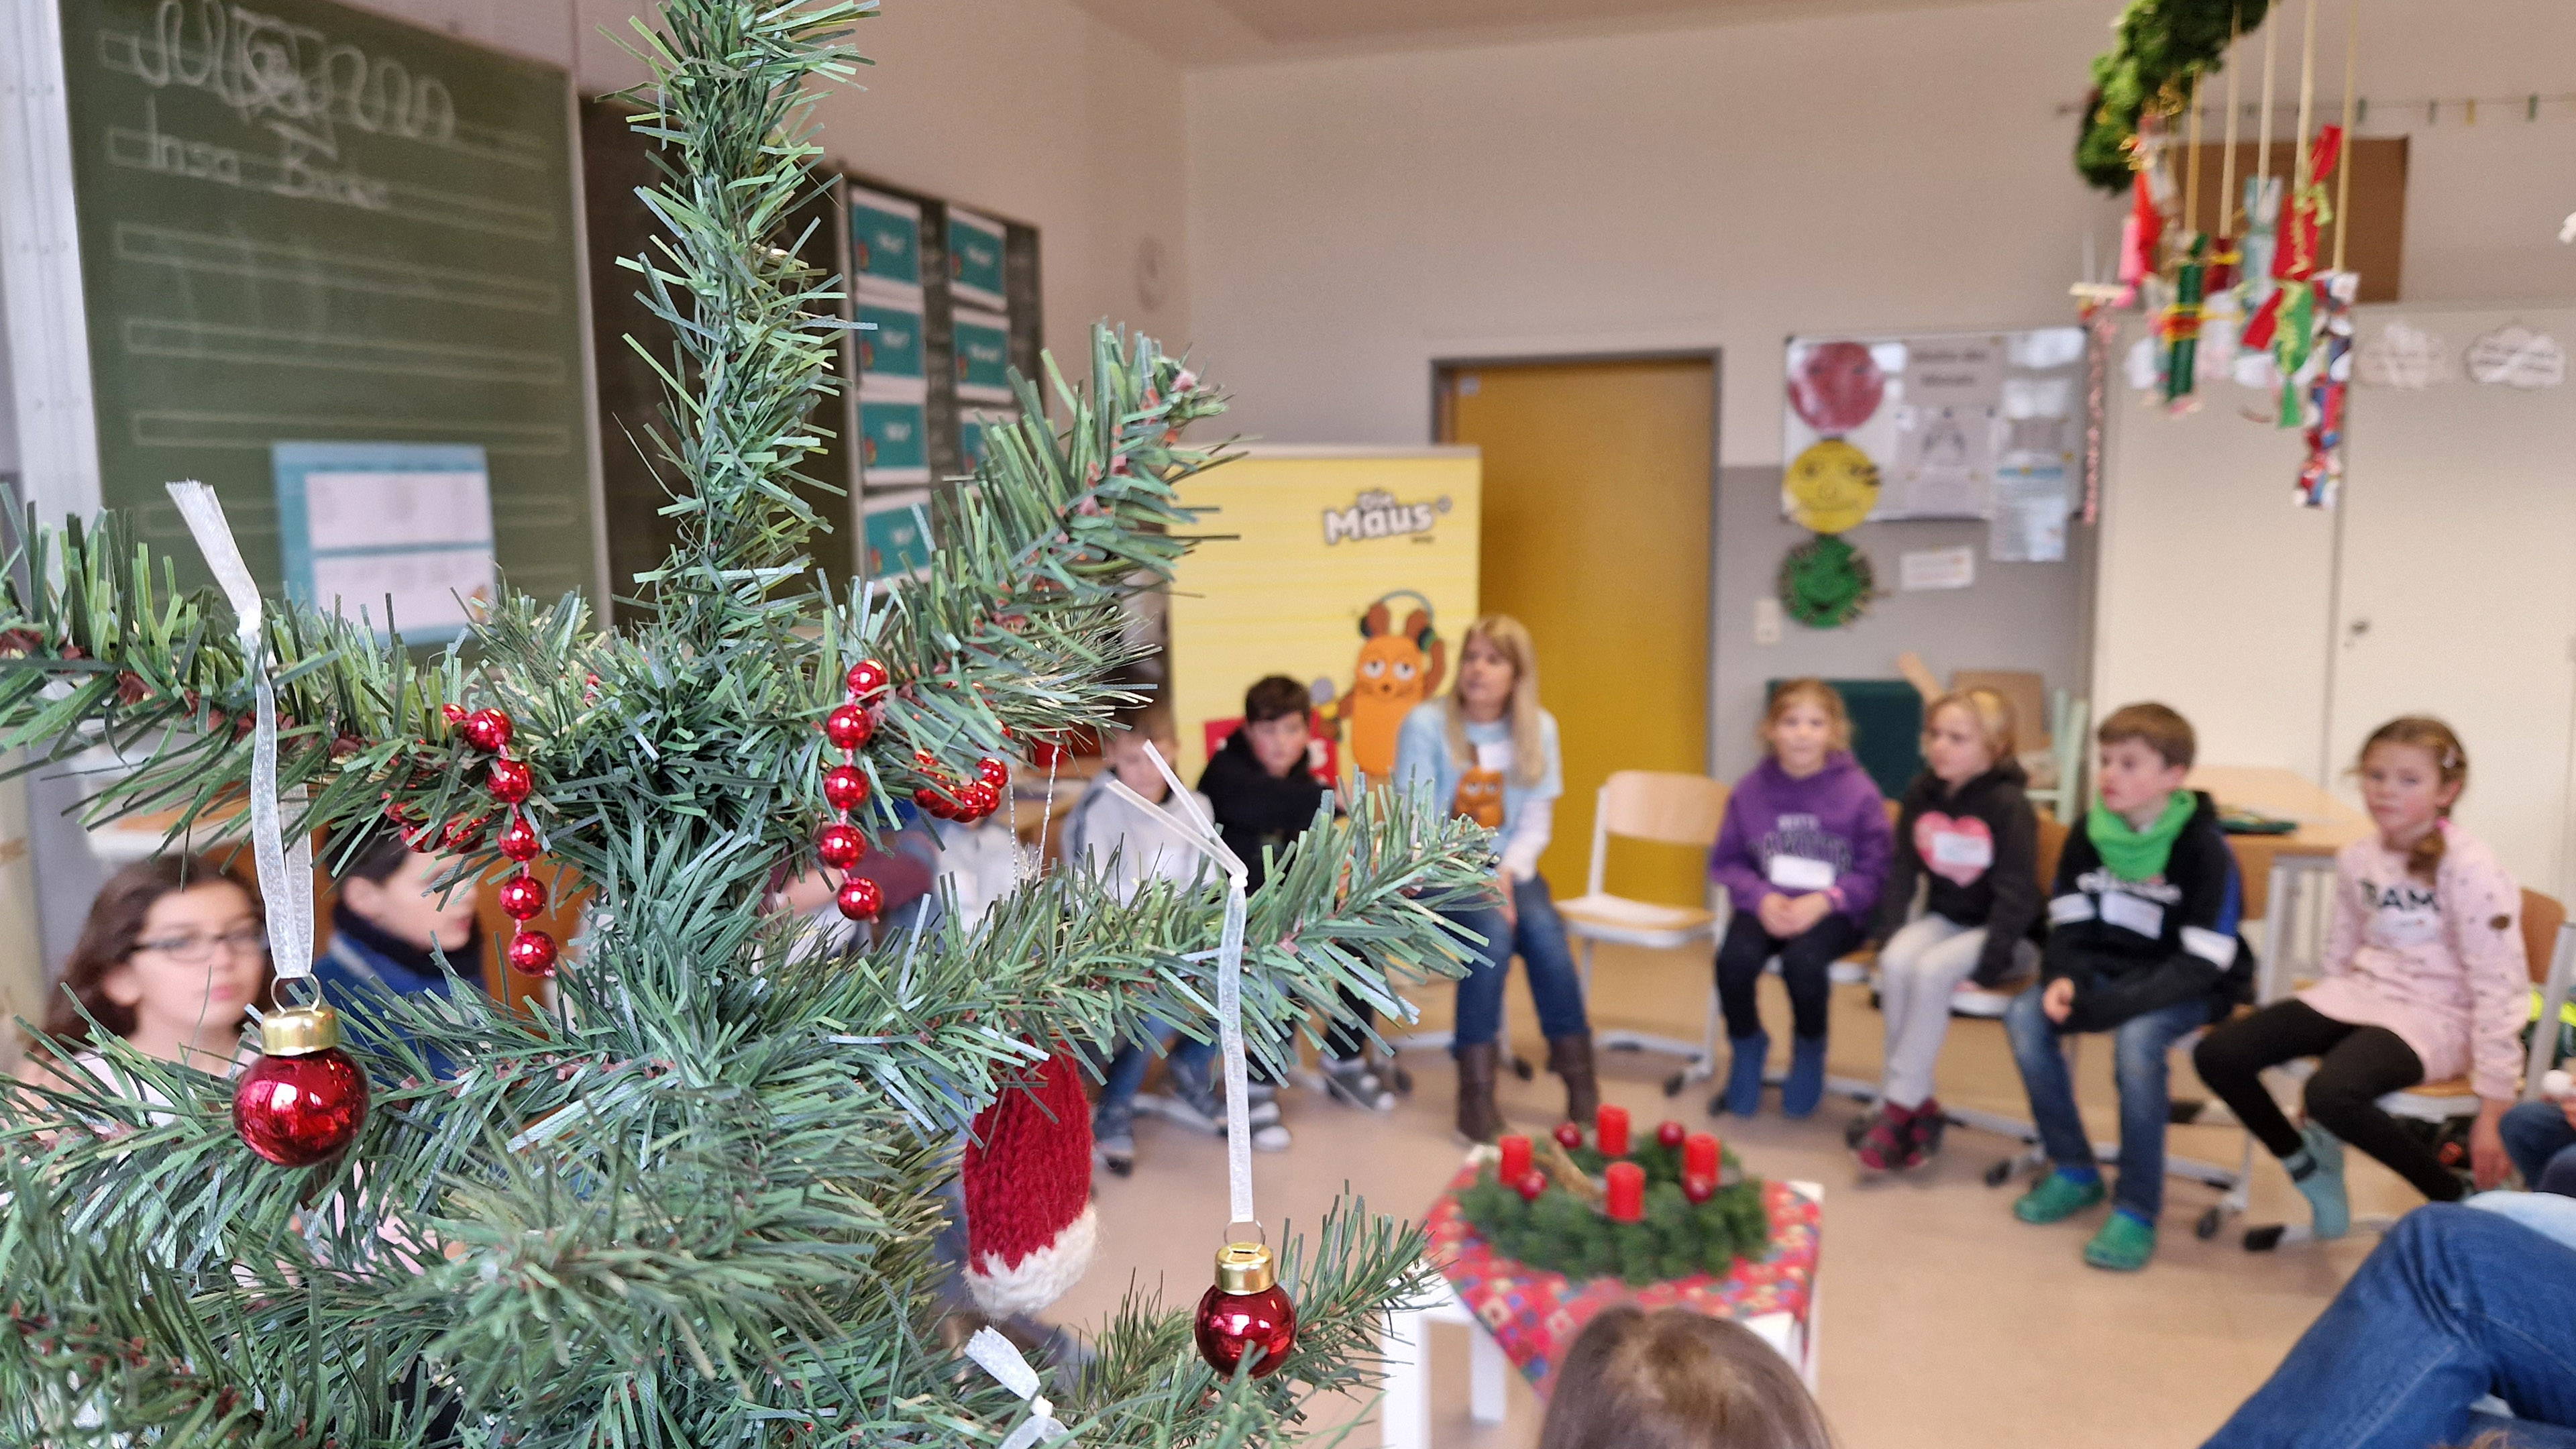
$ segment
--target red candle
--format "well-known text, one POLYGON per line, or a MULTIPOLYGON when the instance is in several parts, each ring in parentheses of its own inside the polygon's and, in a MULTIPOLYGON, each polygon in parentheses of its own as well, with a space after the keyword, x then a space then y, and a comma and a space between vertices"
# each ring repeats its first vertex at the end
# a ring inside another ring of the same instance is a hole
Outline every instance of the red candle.
POLYGON ((1713 1181, 1720 1175, 1720 1141, 1713 1133, 1695 1133, 1685 1140, 1683 1170, 1684 1176, 1703 1176, 1713 1181))
POLYGON ((1502 1183, 1516 1185, 1532 1170, 1532 1139, 1523 1135, 1505 1135, 1499 1138, 1500 1161, 1497 1178, 1502 1183))
POLYGON ((1596 1117, 1596 1144, 1600 1152, 1609 1157, 1623 1157, 1629 1152, 1630 1117, 1626 1108, 1605 1102, 1598 1107, 1596 1117))
POLYGON ((1620 1222, 1638 1222, 1642 1217, 1645 1177, 1643 1167, 1633 1162, 1621 1161, 1610 1164, 1606 1170, 1607 1214, 1612 1220, 1620 1222))

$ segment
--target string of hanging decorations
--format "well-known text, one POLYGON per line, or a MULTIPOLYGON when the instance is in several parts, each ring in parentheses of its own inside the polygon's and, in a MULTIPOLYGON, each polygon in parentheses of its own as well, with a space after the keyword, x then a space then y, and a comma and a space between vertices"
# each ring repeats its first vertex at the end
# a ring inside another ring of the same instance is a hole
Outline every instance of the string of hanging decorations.
MULTIPOLYGON (((2264 27, 2253 174, 2238 182, 2237 149, 2242 106, 2236 74, 2226 75, 2217 194, 2206 207, 2202 195, 2204 82, 2273 9, 2268 0, 2134 0, 2117 28, 2118 44, 2093 64, 2097 89, 2078 148, 2078 170, 2098 185, 2110 174, 2098 165, 2116 147, 2118 189, 2129 194, 2115 284, 2087 280, 2073 288, 2097 350, 2114 345, 2118 311, 2135 309, 2152 321, 2124 362, 2129 383, 2177 415, 2199 406, 2201 382, 2222 379, 2271 393, 2271 405, 2257 419, 2305 431, 2307 446, 2295 495, 2305 506, 2330 507, 2338 490, 2358 276, 2345 266, 2351 192, 2346 140, 2357 121, 2358 0, 2349 0, 2340 124, 2317 123, 2316 0, 2305 0, 2296 110, 2287 156, 2276 162, 2272 139, 2277 46, 2274 30, 2264 27), (2331 257, 2321 251, 2328 225, 2335 227, 2331 257)), ((2088 388, 2088 463, 2096 463, 2102 388, 2088 388)))

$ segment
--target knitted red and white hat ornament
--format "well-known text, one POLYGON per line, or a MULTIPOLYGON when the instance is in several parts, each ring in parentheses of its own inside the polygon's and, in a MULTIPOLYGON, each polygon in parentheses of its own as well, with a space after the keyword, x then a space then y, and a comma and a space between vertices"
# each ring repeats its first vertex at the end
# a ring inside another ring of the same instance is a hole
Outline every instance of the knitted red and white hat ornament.
POLYGON ((1090 1203, 1092 1144, 1089 1107, 1075 1062, 1061 1053, 1049 1057, 1031 1078, 1005 1086, 998 1100, 978 1114, 964 1152, 962 1172, 968 1244, 966 1275, 971 1295, 988 1316, 1000 1319, 1041 1309, 1062 1295, 1086 1271, 1096 1244, 1096 1217, 1090 1203))

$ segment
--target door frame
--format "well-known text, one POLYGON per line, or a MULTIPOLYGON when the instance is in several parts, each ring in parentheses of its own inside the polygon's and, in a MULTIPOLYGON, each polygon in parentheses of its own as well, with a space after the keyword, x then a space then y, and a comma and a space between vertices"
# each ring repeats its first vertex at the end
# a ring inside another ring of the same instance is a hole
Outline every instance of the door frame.
POLYGON ((1710 438, 1708 464, 1709 533, 1706 541, 1708 657, 1705 663, 1703 771, 1712 778, 1718 778, 1718 693, 1719 593, 1717 587, 1720 518, 1719 497, 1721 442, 1723 434, 1723 349, 1712 344, 1706 347, 1441 357, 1430 358, 1430 442, 1441 445, 1447 422, 1447 385, 1456 373, 1484 368, 1648 362, 1705 361, 1710 369, 1710 438))

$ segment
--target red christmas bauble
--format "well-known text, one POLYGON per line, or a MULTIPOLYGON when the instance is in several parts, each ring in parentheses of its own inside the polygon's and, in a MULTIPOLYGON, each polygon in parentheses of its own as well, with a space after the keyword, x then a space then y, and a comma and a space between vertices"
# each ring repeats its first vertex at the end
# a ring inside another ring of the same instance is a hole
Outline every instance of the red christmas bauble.
POLYGON ((981 819, 996 812, 1000 804, 1000 793, 991 785, 979 779, 966 782, 957 789, 958 814, 965 819, 981 819))
POLYGON ((539 977, 551 977, 555 972, 558 959, 558 945, 548 933, 534 929, 520 929, 513 937, 506 951, 508 966, 522 974, 539 977))
POLYGON ((498 839, 497 846, 500 853, 511 860, 524 863, 540 853, 541 843, 532 823, 524 816, 514 811, 498 839))
POLYGON ((1713 1197, 1718 1190, 1717 1179, 1704 1174, 1690 1174, 1683 1178, 1681 1184, 1685 1197, 1693 1204, 1705 1203, 1713 1197))
POLYGON ((1011 777, 1009 766, 998 758, 985 757, 978 762, 977 773, 979 780, 997 791, 1008 789, 1011 777))
POLYGON ((452 853, 458 853, 471 849, 478 843, 489 822, 488 817, 475 817, 451 822, 445 829, 441 838, 444 849, 452 853))
POLYGON ((890 677, 887 667, 880 661, 871 658, 860 660, 852 666, 845 679, 851 693, 855 698, 866 699, 886 689, 890 677))
POLYGON ((468 711, 461 705, 450 702, 440 706, 442 717, 450 727, 461 726, 468 717, 468 711))
POLYGON ((854 703, 846 703, 837 707, 828 714, 823 727, 827 738, 834 747, 850 752, 863 747, 873 735, 875 720, 868 710, 854 703))
POLYGON ((825 865, 838 869, 845 869, 856 864, 865 853, 865 843, 860 830, 845 822, 831 822, 822 827, 816 838, 816 853, 825 865))
POLYGON ((525 762, 504 758, 496 758, 489 764, 486 785, 487 789, 494 798, 506 804, 518 804, 528 798, 533 788, 533 773, 525 762))
POLYGON ((1558 1124, 1553 1133, 1556 1141, 1569 1151, 1581 1148, 1584 1144, 1583 1129, 1571 1121, 1558 1124))
POLYGON ((498 755, 507 749, 513 736, 513 723, 507 714, 497 709, 486 708, 472 713, 463 722, 462 731, 468 742, 477 749, 498 755))
POLYGON ((944 777, 943 772, 939 771, 937 757, 925 749, 916 748, 913 757, 916 767, 926 773, 944 777))
POLYGON ((261 1026, 265 1053, 244 1072, 235 1087, 232 1117, 237 1134, 257 1155, 279 1166, 304 1167, 324 1160, 354 1142, 366 1118, 370 1090, 363 1070, 338 1045, 336 1018, 326 1007, 283 1009, 270 1013, 261 1026))
POLYGON ((882 909, 882 891, 876 882, 862 877, 851 877, 845 881, 836 896, 836 905, 844 916, 855 921, 874 920, 882 909))
POLYGON ((1545 1172, 1533 1167, 1511 1185, 1526 1202, 1534 1202, 1547 1191, 1550 1183, 1545 1172))
POLYGON ((1229 1245, 1218 1254, 1218 1279, 1197 1304, 1193 1322, 1195 1341, 1203 1357, 1219 1374, 1231 1377, 1246 1359, 1252 1360, 1251 1376, 1262 1377, 1284 1365, 1298 1331, 1295 1305, 1274 1277, 1270 1250, 1262 1244, 1238 1243, 1229 1245))
POLYGON ((499 902, 502 910, 514 920, 524 922, 544 912, 548 895, 546 886, 523 869, 502 883, 499 892, 499 902))
POLYGON ((1657 1142, 1666 1149, 1678 1149, 1682 1147, 1687 1137, 1687 1129, 1678 1121, 1667 1119, 1658 1124, 1656 1131, 1657 1142))
POLYGON ((916 790, 914 797, 915 804, 926 813, 941 819, 954 818, 955 812, 953 804, 944 794, 934 787, 925 785, 916 790))
POLYGON ((867 799, 870 787, 866 775, 857 767, 845 764, 828 770, 823 778, 823 792, 826 799, 835 809, 844 811, 855 808, 867 799))

